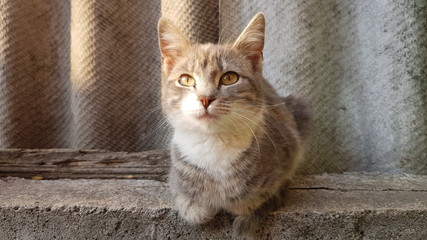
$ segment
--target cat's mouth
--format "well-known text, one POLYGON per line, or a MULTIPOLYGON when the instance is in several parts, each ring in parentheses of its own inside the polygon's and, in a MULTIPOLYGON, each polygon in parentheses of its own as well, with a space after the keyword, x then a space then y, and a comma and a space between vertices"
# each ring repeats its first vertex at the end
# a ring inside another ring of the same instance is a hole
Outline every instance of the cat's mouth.
POLYGON ((205 113, 204 111, 204 113, 197 116, 197 119, 204 120, 213 120, 218 119, 218 116, 212 114, 206 111, 205 113))

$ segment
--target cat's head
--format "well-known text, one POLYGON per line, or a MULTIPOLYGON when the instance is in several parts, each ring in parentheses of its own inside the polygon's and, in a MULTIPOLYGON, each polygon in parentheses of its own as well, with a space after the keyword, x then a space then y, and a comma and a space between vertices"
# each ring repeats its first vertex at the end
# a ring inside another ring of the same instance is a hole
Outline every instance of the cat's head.
POLYGON ((185 35, 167 19, 160 19, 158 26, 159 45, 162 58, 162 105, 163 113, 174 127, 193 129, 209 132, 229 131, 246 125, 250 126, 258 122, 263 105, 262 81, 266 81, 262 78, 262 54, 264 43, 265 20, 263 14, 259 13, 254 17, 235 42, 226 44, 205 44, 191 43, 185 35))

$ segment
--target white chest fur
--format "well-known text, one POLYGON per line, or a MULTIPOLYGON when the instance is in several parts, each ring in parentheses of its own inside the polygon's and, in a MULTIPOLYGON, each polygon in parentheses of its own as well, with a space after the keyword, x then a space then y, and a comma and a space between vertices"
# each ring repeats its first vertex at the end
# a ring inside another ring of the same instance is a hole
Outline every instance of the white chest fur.
POLYGON ((184 131, 176 128, 173 139, 173 143, 177 145, 182 155, 186 156, 186 160, 190 163, 204 169, 209 173, 215 176, 222 177, 232 173, 233 169, 231 167, 232 163, 239 158, 239 155, 247 149, 251 145, 252 135, 246 134, 240 134, 236 135, 231 133, 226 133, 206 134, 198 132, 184 131))

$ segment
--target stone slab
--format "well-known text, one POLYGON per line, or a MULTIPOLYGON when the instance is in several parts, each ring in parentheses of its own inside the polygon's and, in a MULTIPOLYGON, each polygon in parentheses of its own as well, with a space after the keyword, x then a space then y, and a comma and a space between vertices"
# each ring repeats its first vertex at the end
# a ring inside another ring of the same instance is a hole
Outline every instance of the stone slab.
MULTIPOLYGON (((172 209, 167 183, 150 180, 47 180, 39 181, 16 178, 0 178, 0 239, 160 239, 231 239, 231 226, 233 217, 226 213, 221 213, 210 223, 200 226, 191 226, 180 219, 176 211, 172 209)), ((257 239, 427 239, 427 176, 408 175, 345 173, 347 174, 328 174, 297 177, 290 188, 286 204, 281 210, 270 214, 268 219, 252 238, 257 239)))

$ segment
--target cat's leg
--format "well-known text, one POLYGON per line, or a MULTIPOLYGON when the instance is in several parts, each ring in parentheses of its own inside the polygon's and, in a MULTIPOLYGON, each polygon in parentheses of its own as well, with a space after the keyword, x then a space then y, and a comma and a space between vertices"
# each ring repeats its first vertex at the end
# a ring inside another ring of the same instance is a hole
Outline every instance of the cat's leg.
POLYGON ((184 195, 182 194, 177 194, 175 200, 175 206, 177 209, 181 217, 185 220, 191 224, 202 224, 207 222, 212 219, 217 214, 217 210, 212 209, 197 202, 190 199, 184 195))
POLYGON ((237 214, 233 222, 233 233, 235 236, 248 235, 254 232, 265 220, 270 212, 275 210, 280 206, 281 200, 278 194, 276 194, 268 200, 260 205, 254 210, 254 206, 247 206, 246 209, 240 208, 239 212, 231 211, 232 213, 237 214))
POLYGON ((256 203, 252 202, 248 204, 240 204, 232 207, 229 211, 237 216, 235 217, 233 223, 233 234, 237 236, 248 235, 254 232, 267 218, 269 213, 277 210, 283 205, 285 196, 287 191, 286 182, 284 182, 281 188, 266 201, 260 203, 256 203))
POLYGON ((239 215, 234 219, 233 224, 233 235, 236 236, 240 236, 249 235, 253 233, 260 226, 262 222, 265 218, 265 216, 260 216, 259 214, 251 213, 250 214, 240 215, 239 215))

